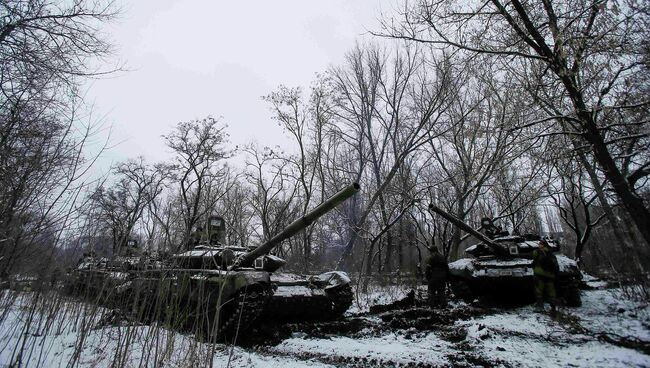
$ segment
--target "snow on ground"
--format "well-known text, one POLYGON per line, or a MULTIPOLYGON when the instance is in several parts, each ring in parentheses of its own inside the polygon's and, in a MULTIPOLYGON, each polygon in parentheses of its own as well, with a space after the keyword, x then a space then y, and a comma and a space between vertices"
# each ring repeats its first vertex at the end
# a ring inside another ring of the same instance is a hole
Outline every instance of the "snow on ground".
MULTIPOLYGON (((638 351, 613 345, 596 339, 597 334, 603 332, 649 341, 650 309, 647 304, 622 299, 618 290, 591 290, 583 293, 583 307, 561 309, 561 318, 553 319, 548 315, 534 312, 533 306, 520 307, 482 316, 466 321, 457 321, 455 327, 467 329, 466 339, 456 344, 441 339, 435 330, 412 338, 392 332, 383 336, 351 339, 343 336, 332 336, 328 338, 291 338, 270 350, 288 354, 315 356, 331 356, 364 358, 383 366, 387 360, 395 364, 429 364, 435 366, 446 366, 459 364, 448 359, 459 353, 469 351, 499 366, 532 367, 650 367, 650 357, 638 351)), ((394 297, 375 291, 375 298, 382 300, 394 300, 394 297)))
POLYGON ((369 284, 365 292, 355 292, 355 299, 353 304, 347 312, 346 315, 357 314, 357 313, 368 312, 370 306, 380 304, 389 304, 405 297, 410 288, 403 285, 391 285, 379 287, 373 284, 369 284))
POLYGON ((33 294, 4 293, 0 299, 0 367, 13 366, 54 368, 59 367, 179 367, 278 367, 287 368, 310 367, 332 367, 318 362, 303 361, 281 356, 276 357, 257 353, 238 347, 197 342, 191 335, 187 336, 161 327, 141 325, 106 326, 101 322, 110 312, 102 308, 96 308, 89 304, 62 300, 36 300, 33 294))
POLYGON ((650 341, 650 306, 645 303, 630 300, 624 297, 619 289, 604 289, 602 290, 593 290, 583 293, 583 306, 577 314, 581 318, 583 325, 587 325, 592 331, 604 331, 623 336, 632 336, 644 341, 650 341))
POLYGON ((521 307, 501 313, 489 315, 458 323, 468 329, 468 339, 473 347, 484 355, 496 358, 518 366, 529 367, 564 366, 579 367, 650 367, 650 357, 638 351, 613 345, 596 339, 599 333, 605 333, 639 339, 646 342, 650 341, 650 307, 646 304, 623 299, 617 289, 593 290, 583 292, 583 306, 579 308, 568 308, 561 310, 560 315, 556 320, 545 314, 535 313, 532 306, 521 307))
MULTIPOLYGON (((641 367, 650 366, 650 357, 634 350, 619 347, 601 342, 589 335, 569 333, 561 324, 544 314, 535 313, 530 306, 509 312, 486 316, 459 323, 459 325, 467 327, 469 344, 484 356, 498 359, 521 367, 546 367, 550 366, 565 367, 641 367)), ((601 326, 591 325, 582 319, 582 326, 588 329, 601 326)), ((603 322, 607 316, 601 315, 596 320, 603 322)), ((581 310, 571 310, 572 315, 579 314, 581 310)))
MULTIPOLYGON (((535 313, 530 306, 499 310, 492 308, 470 319, 454 321, 449 328, 466 332, 457 341, 446 338, 442 330, 400 330, 387 327, 348 335, 336 334, 314 338, 305 333, 296 333, 276 346, 257 348, 246 348, 197 342, 191 335, 186 335, 157 326, 131 325, 118 326, 102 323, 109 311, 84 303, 57 298, 35 300, 34 294, 5 292, 0 299, 0 366, 15 364, 18 360, 17 352, 25 341, 21 362, 26 367, 108 367, 114 365, 128 367, 281 367, 386 366, 479 366, 483 365, 516 367, 650 367, 650 357, 639 351, 614 345, 597 339, 597 334, 603 332, 650 341, 650 307, 646 304, 624 299, 617 289, 583 291, 583 307, 562 309, 559 318, 552 319, 546 314, 535 313)), ((367 302, 356 310, 365 310, 374 302, 386 303, 400 298, 407 291, 394 288, 376 288, 362 299, 367 302)), ((375 325, 381 321, 378 316, 356 316, 371 319, 375 325)), ((463 303, 454 303, 452 309, 456 308, 463 303)), ((439 313, 453 313, 449 309, 439 313)))
POLYGON ((596 277, 583 272, 582 273, 582 282, 584 282, 589 288, 598 289, 604 289, 608 287, 609 283, 605 280, 596 277))
POLYGON ((441 339, 434 334, 427 334, 423 336, 412 336, 390 333, 384 336, 352 339, 348 337, 334 337, 327 339, 315 339, 293 338, 286 340, 270 350, 285 353, 305 353, 314 356, 334 356, 344 358, 363 358, 378 365, 420 363, 436 366, 444 366, 450 364, 446 357, 452 350, 451 344, 441 339))
POLYGON ((604 347, 602 343, 594 342, 589 342, 582 344, 560 344, 514 337, 499 341, 495 340, 486 341, 480 348, 489 356, 509 363, 514 366, 529 367, 612 367, 647 367, 650 363, 647 356, 620 347, 604 347))

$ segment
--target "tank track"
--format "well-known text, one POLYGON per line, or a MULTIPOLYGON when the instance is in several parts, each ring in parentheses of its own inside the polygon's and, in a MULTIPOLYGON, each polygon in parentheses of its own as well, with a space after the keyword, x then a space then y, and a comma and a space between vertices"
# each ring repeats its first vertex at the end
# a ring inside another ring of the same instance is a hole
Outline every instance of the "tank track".
POLYGON ((345 284, 332 289, 326 292, 331 302, 331 318, 337 318, 341 316, 348 310, 351 305, 353 301, 353 293, 352 288, 349 284, 345 284))
POLYGON ((234 298, 230 301, 231 305, 222 307, 222 314, 220 318, 219 325, 215 338, 220 339, 236 337, 238 333, 246 330, 262 313, 273 292, 271 288, 255 288, 247 290, 243 290, 237 293, 234 298))
POLYGON ((324 321, 336 319, 342 316, 352 304, 353 298, 353 293, 350 285, 341 285, 327 290, 317 289, 322 292, 311 295, 296 294, 296 295, 278 297, 277 295, 272 295, 263 312, 263 318, 273 321, 292 322, 315 321, 324 321))
POLYGON ((467 303, 471 303, 476 297, 472 291, 470 285, 466 281, 459 279, 451 279, 450 284, 452 291, 456 297, 460 298, 467 303))

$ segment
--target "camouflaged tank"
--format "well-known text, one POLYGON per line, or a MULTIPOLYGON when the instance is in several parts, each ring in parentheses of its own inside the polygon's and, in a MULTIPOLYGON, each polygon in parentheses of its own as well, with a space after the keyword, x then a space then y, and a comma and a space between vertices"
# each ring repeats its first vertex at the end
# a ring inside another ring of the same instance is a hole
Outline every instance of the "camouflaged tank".
POLYGON ((145 254, 137 255, 137 241, 130 239, 117 257, 110 259, 106 257, 99 257, 93 252, 85 253, 76 266, 69 270, 64 281, 66 292, 82 296, 92 300, 98 301, 104 304, 119 305, 120 300, 115 297, 116 291, 132 278, 135 272, 163 267, 162 263, 145 254))
POLYGON ((139 264, 153 264, 149 266, 116 269, 94 259, 82 262, 72 274, 72 279, 77 288, 109 304, 118 304, 130 314, 145 320, 159 320, 172 327, 192 331, 211 339, 230 338, 245 330, 261 316, 278 320, 325 320, 340 317, 352 304, 352 292, 349 278, 345 273, 333 271, 309 277, 275 272, 287 262, 268 253, 282 242, 300 231, 356 193, 360 187, 355 183, 342 190, 290 225, 278 234, 258 247, 246 247, 228 246, 223 244, 224 219, 211 216, 206 231, 200 236, 195 236, 195 243, 192 249, 174 255, 166 263, 160 264, 139 261, 139 264))
MULTIPOLYGON (((465 249, 472 258, 463 258, 449 264, 449 281, 453 293, 466 301, 473 301, 476 297, 491 296, 506 300, 534 301, 534 291, 532 261, 533 252, 538 248, 541 237, 537 235, 512 235, 495 226, 489 218, 483 218, 481 228, 484 233, 479 232, 436 206, 430 204, 429 208, 456 226, 482 241, 465 249)), ((581 299, 579 286, 582 276, 576 262, 561 254, 556 254, 559 270, 556 280, 557 297, 563 301, 566 306, 581 306, 581 299)), ((559 252, 560 248, 558 243, 550 238, 544 238, 553 252, 559 252)))

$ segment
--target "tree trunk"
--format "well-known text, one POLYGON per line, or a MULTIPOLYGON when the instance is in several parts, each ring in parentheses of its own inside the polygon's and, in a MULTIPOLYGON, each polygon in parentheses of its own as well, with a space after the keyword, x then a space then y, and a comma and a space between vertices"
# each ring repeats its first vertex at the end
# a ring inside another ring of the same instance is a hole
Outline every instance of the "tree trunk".
POLYGON ((572 78, 568 77, 568 72, 561 67, 558 71, 556 67, 556 72, 560 77, 571 99, 578 118, 584 131, 583 136, 590 145, 595 158, 603 170, 606 177, 609 181, 624 207, 642 235, 646 243, 646 247, 650 246, 650 211, 645 207, 642 199, 636 195, 614 161, 592 115, 587 109, 581 93, 574 83, 572 78))
MULTIPOLYGON (((460 254, 461 230, 454 225, 451 240, 451 248, 449 252, 449 257, 451 260, 455 260, 459 258, 460 254)), ((457 211, 456 216, 459 220, 464 222, 466 214, 465 211, 465 198, 461 195, 457 195, 457 198, 459 198, 457 211)))
POLYGON ((615 214, 607 199, 603 188, 594 168, 582 152, 578 151, 578 157, 582 165, 585 169, 591 181, 601 206, 608 220, 614 235, 618 242, 612 249, 618 252, 625 257, 630 257, 632 262, 628 263, 632 265, 639 271, 643 270, 643 267, 635 256, 637 252, 630 237, 626 233, 622 231, 623 225, 615 214))
POLYGON ((602 167, 605 175, 620 198, 622 203, 643 237, 646 243, 646 248, 650 243, 650 211, 645 207, 641 198, 635 194, 625 178, 617 167, 595 125, 594 124, 587 127, 588 131, 585 135, 587 139, 592 145, 596 159, 602 167))

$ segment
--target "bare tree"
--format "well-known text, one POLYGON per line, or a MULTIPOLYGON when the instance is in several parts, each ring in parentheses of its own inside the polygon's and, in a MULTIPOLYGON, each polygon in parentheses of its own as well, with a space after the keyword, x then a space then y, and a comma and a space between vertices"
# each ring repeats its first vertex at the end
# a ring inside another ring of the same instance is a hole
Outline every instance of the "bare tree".
POLYGON ((566 160, 556 160, 554 167, 559 175, 556 185, 551 185, 548 190, 551 191, 551 198, 559 211, 560 217, 564 222, 575 234, 575 259, 580 262, 583 250, 589 239, 593 230, 601 221, 605 216, 604 212, 595 216, 593 214, 593 203, 597 196, 594 192, 588 185, 589 181, 586 177, 583 167, 576 161, 566 160))
MULTIPOLYGON (((282 152, 277 152, 267 147, 261 148, 252 144, 244 149, 247 154, 247 166, 246 179, 252 187, 253 193, 250 201, 262 233, 257 235, 260 242, 270 239, 280 231, 301 213, 301 206, 295 206, 294 196, 300 185, 300 180, 291 175, 291 170, 287 161, 282 158, 284 156, 282 152)), ((280 246, 276 251, 285 256, 287 250, 280 246)), ((299 254, 292 249, 291 254, 299 254)))
MULTIPOLYGON (((341 138, 350 148, 347 152, 353 153, 357 162, 348 169, 356 180, 364 178, 364 187, 369 195, 362 208, 353 197, 350 217, 352 231, 339 263, 344 268, 350 267, 352 254, 360 232, 378 205, 381 226, 387 227, 390 223, 385 192, 408 157, 431 139, 447 106, 449 70, 445 60, 432 60, 425 69, 423 55, 416 49, 399 50, 391 59, 388 53, 372 47, 364 48, 358 47, 349 54, 346 65, 329 71, 336 97, 336 113, 340 126, 338 131, 341 138), (366 161, 370 165, 367 172, 366 161)), ((393 241, 389 239, 387 247, 391 247, 393 241)))
MULTIPOLYGON (((0 271, 5 276, 11 272, 16 263, 26 256, 26 252, 34 242, 40 232, 51 231, 57 232, 66 228, 75 218, 75 214, 71 213, 80 194, 85 188, 88 178, 86 174, 98 156, 88 157, 84 155, 89 142, 97 136, 97 125, 92 121, 82 121, 77 115, 81 109, 76 101, 71 101, 72 106, 62 109, 52 109, 48 106, 30 100, 29 104, 19 104, 8 110, 0 109, 0 217, 0 250, 1 254, 0 271)), ((98 155, 104 151, 105 147, 99 147, 98 155)))
POLYGON ((496 58, 503 62, 504 69, 512 71, 510 77, 514 82, 518 79, 529 88, 541 104, 554 106, 560 114, 529 123, 544 123, 552 120, 566 122, 567 131, 562 125, 559 130, 565 134, 580 137, 589 148, 612 187, 646 241, 650 245, 650 213, 635 189, 635 179, 648 175, 646 162, 634 165, 634 169, 625 176, 620 160, 612 152, 612 143, 648 136, 643 132, 623 135, 610 139, 612 129, 618 124, 647 126, 647 119, 613 122, 609 117, 612 113, 637 111, 648 106, 647 95, 629 92, 631 86, 641 86, 647 79, 647 41, 648 31, 648 3, 632 1, 621 4, 598 0, 570 1, 536 1, 523 3, 518 0, 503 2, 499 0, 459 2, 421 0, 407 6, 399 23, 388 19, 384 24, 384 36, 395 37, 446 49, 454 49, 496 58))
POLYGON ((250 200, 253 195, 252 191, 245 185, 245 181, 239 178, 225 194, 223 198, 219 203, 219 213, 224 217, 227 227, 226 232, 226 237, 228 244, 242 246, 247 246, 251 245, 253 228, 254 211, 251 205, 250 200))
MULTIPOLYGON (((446 129, 438 138, 429 140, 427 154, 434 162, 431 168, 432 183, 439 183, 433 189, 433 200, 453 213, 462 221, 470 219, 480 198, 486 196, 488 189, 494 185, 496 174, 503 171, 524 154, 531 146, 522 131, 515 131, 505 128, 516 124, 527 116, 527 109, 513 102, 517 101, 517 91, 502 89, 492 76, 490 65, 459 59, 459 70, 453 82, 456 93, 451 97, 451 104, 447 114, 446 129)), ((446 222, 438 227, 443 230, 438 232, 439 239, 445 253, 455 260, 459 255, 462 236, 461 230, 455 227, 448 229, 446 222)))
POLYGON ((97 125, 91 115, 85 113, 77 88, 81 78, 108 72, 115 69, 101 70, 90 68, 90 60, 98 58, 104 60, 112 54, 111 45, 101 32, 101 25, 117 16, 111 2, 76 1, 72 2, 32 0, 24 1, 9 0, 0 3, 0 229, 1 274, 5 275, 10 272, 14 264, 39 232, 65 228, 73 216, 70 211, 84 185, 84 175, 95 160, 83 156, 91 138, 97 134, 97 125))
POLYGON ((3 65, 9 68, 9 64, 13 65, 10 71, 39 69, 55 72, 64 80, 71 81, 69 78, 80 75, 94 75, 97 71, 89 65, 89 58, 106 57, 111 56, 112 46, 95 25, 112 21, 118 14, 112 1, 92 1, 77 0, 72 2, 37 0, 6 0, 0 6, 3 16, 0 25, 0 42, 3 58, 9 62, 3 65), (17 67, 21 64, 25 67, 17 67))
MULTIPOLYGON (((302 208, 301 215, 306 214, 310 206, 315 190, 317 176, 319 172, 320 147, 321 143, 319 135, 319 129, 321 125, 318 120, 318 109, 322 108, 321 99, 311 100, 315 103, 313 114, 308 105, 302 101, 302 93, 299 88, 291 89, 281 86, 278 90, 263 98, 271 104, 275 119, 292 137, 298 146, 298 154, 289 156, 284 158, 294 167, 300 187, 296 194, 300 197, 302 208), (315 134, 311 134, 310 127, 314 127, 315 134)), ((302 244, 304 260, 303 264, 306 270, 309 266, 312 250, 311 239, 314 227, 310 226, 302 231, 302 244)))
POLYGON ((97 210, 90 212, 97 214, 101 224, 109 232, 113 242, 113 253, 115 254, 125 247, 129 238, 134 237, 133 231, 137 222, 141 220, 142 213, 155 199, 162 191, 167 172, 159 166, 147 166, 142 157, 137 160, 130 160, 118 165, 115 170, 117 178, 116 183, 108 188, 100 185, 91 196, 90 206, 97 210))
POLYGON ((178 187, 178 192, 183 225, 180 247, 188 247, 192 230, 201 217, 211 212, 213 203, 205 206, 205 198, 206 192, 212 181, 218 181, 228 177, 228 168, 221 162, 230 156, 230 152, 226 147, 228 137, 225 131, 225 126, 220 125, 219 120, 209 117, 203 119, 186 122, 180 122, 172 133, 163 136, 167 144, 176 154, 171 169, 172 179, 178 187))

